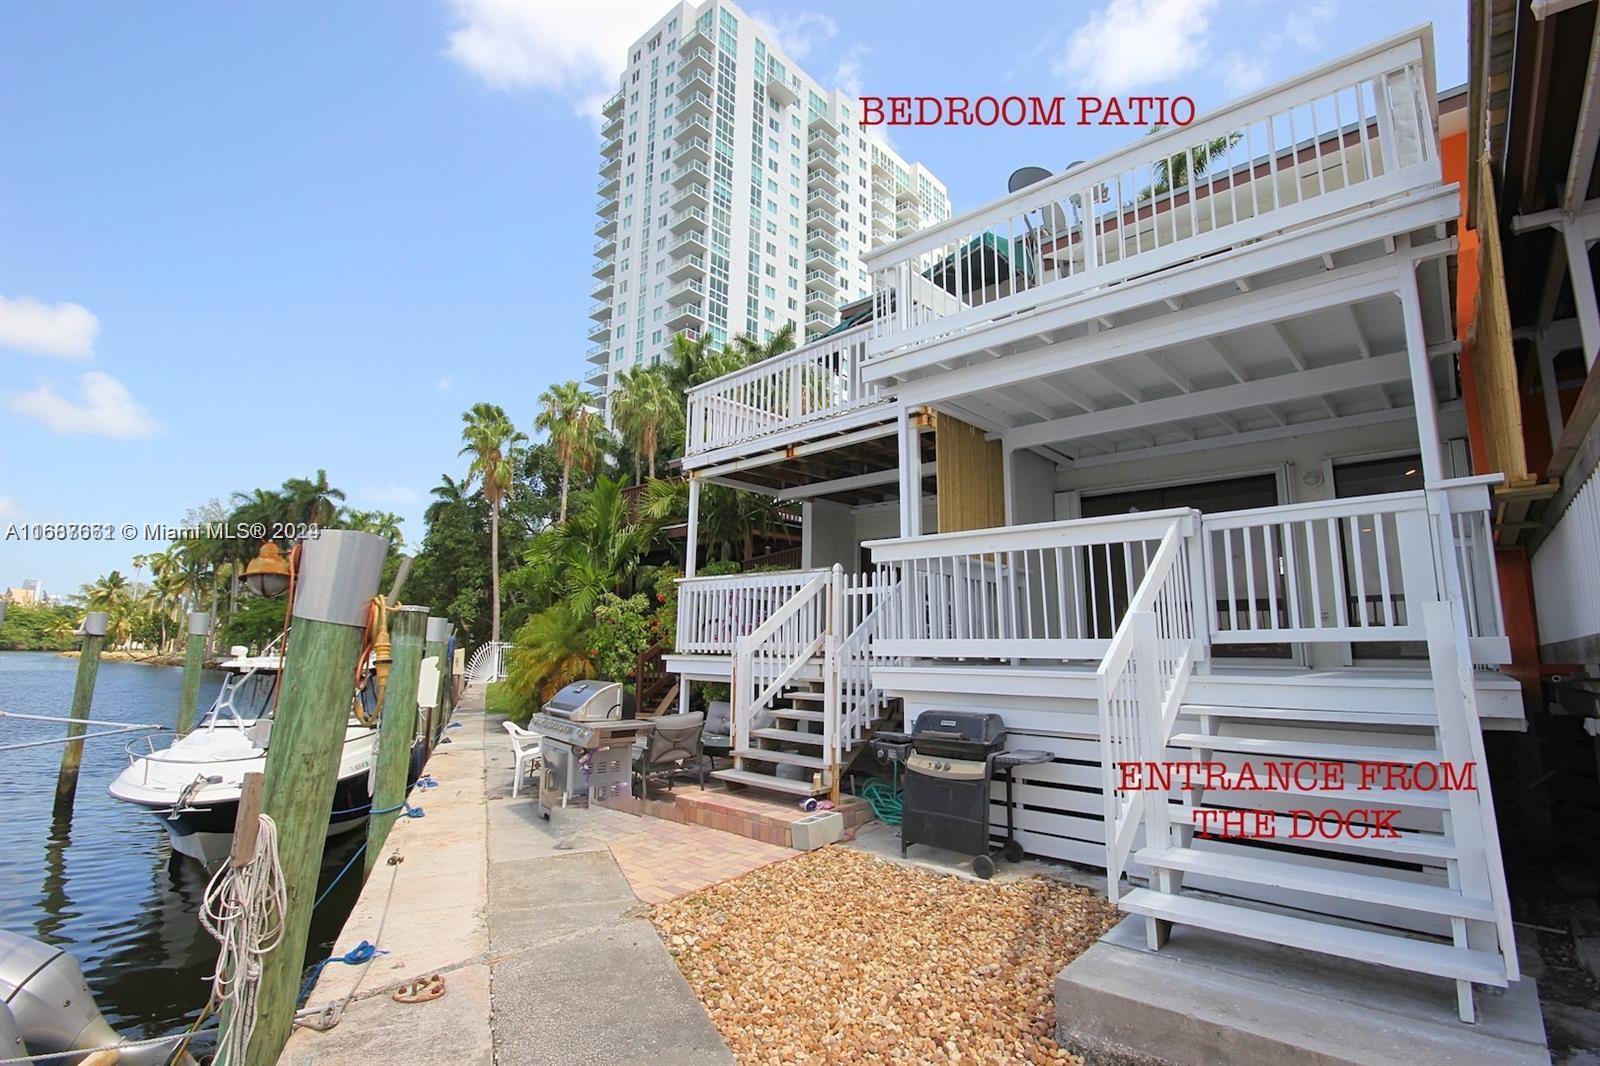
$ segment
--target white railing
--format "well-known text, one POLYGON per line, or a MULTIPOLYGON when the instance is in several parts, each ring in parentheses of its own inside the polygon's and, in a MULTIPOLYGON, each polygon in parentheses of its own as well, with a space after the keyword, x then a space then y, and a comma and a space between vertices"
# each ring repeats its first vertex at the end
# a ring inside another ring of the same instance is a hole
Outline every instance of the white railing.
POLYGON ((747 441, 786 428, 829 417, 888 401, 890 396, 862 380, 860 371, 864 352, 866 327, 859 327, 753 365, 690 389, 688 396, 688 454, 692 455, 747 441))
POLYGON ((881 654, 874 643, 893 606, 897 589, 883 583, 880 573, 846 574, 837 566, 833 574, 834 605, 832 613, 834 634, 828 649, 827 673, 829 692, 825 701, 824 742, 831 773, 837 774, 851 748, 865 740, 883 709, 883 691, 874 684, 871 668, 896 661, 881 654))
POLYGON ((1409 32, 1245 99, 1186 127, 1170 127, 1107 156, 866 254, 878 304, 868 352, 869 362, 937 337, 950 336, 1048 301, 1145 274, 1441 182, 1431 86, 1431 32, 1409 32))
POLYGON ((509 642, 487 642, 475 650, 466 667, 466 680, 468 684, 484 684, 504 678, 506 674, 505 651, 512 646, 509 642))
POLYGON ((1421 606, 1441 599, 1444 564, 1455 567, 1476 663, 1509 662, 1494 561, 1487 484, 1479 478, 1441 484, 1434 489, 1205 515, 1203 520, 1209 641, 1216 644, 1422 641, 1426 636, 1421 606))
POLYGON ((753 632, 819 574, 826 575, 824 570, 727 575, 678 579, 678 612, 676 650, 684 654, 733 654, 737 640, 753 632))
POLYGON ((1162 847, 1170 838, 1170 819, 1164 792, 1121 789, 1120 765, 1161 762, 1190 675, 1202 651, 1194 601, 1196 583, 1192 561, 1197 539, 1193 521, 1180 517, 1171 520, 1096 672, 1106 826, 1108 896, 1115 902, 1119 891, 1119 881, 1141 825, 1146 829, 1146 842, 1162 847))
POLYGON ((730 686, 735 752, 750 748, 751 729, 763 726, 770 719, 773 703, 796 674, 823 650, 827 638, 833 586, 832 575, 825 570, 817 573, 754 629, 737 640, 730 686))
POLYGON ((1538 615, 1540 642, 1547 644, 1576 640, 1600 633, 1600 557, 1600 470, 1588 476, 1532 557, 1532 572, 1538 615))
POLYGON ((899 585, 891 610, 875 642, 881 655, 959 658, 1026 658, 1098 661, 1105 653, 1133 595, 1144 578, 1161 541, 1175 520, 1184 524, 1188 536, 1199 512, 1180 509, 870 542, 881 585, 899 585))

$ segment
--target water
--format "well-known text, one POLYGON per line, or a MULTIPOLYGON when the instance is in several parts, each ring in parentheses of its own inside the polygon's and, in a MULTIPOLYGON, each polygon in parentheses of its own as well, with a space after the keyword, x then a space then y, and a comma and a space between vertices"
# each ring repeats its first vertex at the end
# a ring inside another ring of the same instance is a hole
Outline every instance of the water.
MULTIPOLYGON (((0 927, 59 946, 76 957, 107 1020, 128 1038, 154 1037, 188 1026, 205 1003, 218 949, 195 916, 209 875, 197 862, 174 854, 156 817, 108 797, 107 786, 128 764, 124 745, 138 734, 87 740, 71 824, 56 824, 52 811, 61 744, 0 753, 0 767, 6 787, 0 819, 0 927)), ((100 665, 91 718, 168 726, 175 724, 182 670, 105 660, 100 665)), ((51 653, 5 652, 0 653, 0 709, 17 713, 68 715, 78 660, 51 653)), ((325 957, 359 893, 358 877, 350 876, 337 885, 313 917, 307 956, 312 961, 325 957)), ((64 735, 65 724, 0 720, 0 745, 64 735)), ((320 883, 327 885, 365 838, 358 831, 329 842, 320 883)), ((210 673, 201 684, 200 708, 209 706, 223 675, 210 673)))

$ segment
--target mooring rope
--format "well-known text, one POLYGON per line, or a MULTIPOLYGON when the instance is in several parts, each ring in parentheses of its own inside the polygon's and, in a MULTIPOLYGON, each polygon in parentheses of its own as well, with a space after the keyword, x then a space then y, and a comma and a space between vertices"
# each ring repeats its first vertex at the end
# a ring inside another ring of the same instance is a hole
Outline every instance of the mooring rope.
POLYGON ((243 1062, 257 1019, 257 1001, 263 956, 275 948, 283 936, 287 903, 286 884, 277 849, 276 826, 272 818, 262 813, 253 856, 240 867, 227 862, 208 883, 199 913, 200 923, 221 945, 212 981, 214 1003, 227 1006, 228 1028, 219 1033, 216 1060, 233 1066, 243 1062))

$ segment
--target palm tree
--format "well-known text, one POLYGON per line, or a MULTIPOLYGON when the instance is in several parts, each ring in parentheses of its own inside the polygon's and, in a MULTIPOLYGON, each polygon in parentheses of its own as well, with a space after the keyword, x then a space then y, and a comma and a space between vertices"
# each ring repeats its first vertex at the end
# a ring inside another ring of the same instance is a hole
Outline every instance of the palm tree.
POLYGON ((632 516, 620 482, 602 476, 567 521, 547 528, 534 539, 525 556, 534 572, 534 586, 545 589, 552 603, 568 607, 581 615, 589 613, 603 592, 623 593, 631 589, 643 558, 659 532, 659 523, 649 518, 637 522, 632 516))
POLYGON ((518 451, 527 438, 515 428, 501 407, 488 403, 479 403, 463 414, 463 447, 459 454, 473 457, 464 483, 470 485, 475 479, 482 482, 483 492, 490 506, 491 641, 498 643, 500 639, 499 515, 502 501, 511 490, 519 460, 518 451))
MULTIPOLYGON (((1203 145, 1195 145, 1155 162, 1152 167, 1155 183, 1153 188, 1147 187, 1140 190, 1139 200, 1168 193, 1174 189, 1188 187, 1192 159, 1196 178, 1206 175, 1211 164, 1227 155, 1230 148, 1242 139, 1242 133, 1235 131, 1210 140, 1203 145)), ((1152 128, 1147 135, 1152 135, 1166 128, 1158 125, 1152 128)))
POLYGON ((695 338, 683 333, 675 334, 672 338, 671 351, 663 364, 668 382, 676 393, 682 394, 692 386, 710 378, 706 376, 706 365, 712 354, 712 336, 708 331, 695 338))
POLYGON ((341 515, 340 522, 345 528, 374 534, 384 537, 392 547, 397 549, 403 545, 404 538, 400 528, 403 521, 401 517, 390 512, 382 511, 348 510, 341 515))
POLYGON ((108 610, 115 604, 125 601, 130 595, 131 587, 126 578, 117 570, 113 570, 95 581, 82 587, 80 594, 86 606, 93 610, 108 610))
POLYGON ((291 512, 290 521, 314 524, 321 526, 332 525, 337 517, 339 504, 345 500, 344 492, 329 485, 325 470, 319 468, 314 479, 297 478, 286 480, 283 484, 283 492, 289 501, 291 512))
POLYGON ((743 365, 749 365, 787 353, 797 346, 795 336, 795 325, 792 321, 786 323, 764 342, 759 341, 748 333, 735 337, 730 347, 739 353, 743 361, 743 365))
POLYGON ((535 422, 535 428, 547 433, 562 467, 562 477, 559 516, 558 521, 566 521, 571 470, 575 466, 586 470, 592 465, 598 452, 596 419, 577 381, 569 381, 549 387, 539 398, 541 408, 535 422))
POLYGON ((613 395, 615 421, 631 449, 635 452, 635 482, 638 483, 637 457, 643 455, 647 459, 649 478, 656 478, 656 458, 664 435, 669 436, 682 425, 684 413, 680 398, 673 391, 664 372, 659 367, 640 367, 624 372, 620 379, 620 387, 613 395))
POLYGON ((448 509, 466 503, 468 487, 466 482, 459 482, 447 475, 442 475, 441 483, 430 491, 435 500, 430 503, 424 513, 425 524, 432 526, 448 509))
MULTIPOLYGON (((759 533, 765 535, 778 524, 778 503, 773 497, 707 483, 702 489, 698 517, 698 540, 719 552, 724 561, 753 558, 755 537, 759 533)), ((655 480, 646 485, 641 512, 653 522, 684 521, 687 517, 688 486, 686 481, 655 480)))

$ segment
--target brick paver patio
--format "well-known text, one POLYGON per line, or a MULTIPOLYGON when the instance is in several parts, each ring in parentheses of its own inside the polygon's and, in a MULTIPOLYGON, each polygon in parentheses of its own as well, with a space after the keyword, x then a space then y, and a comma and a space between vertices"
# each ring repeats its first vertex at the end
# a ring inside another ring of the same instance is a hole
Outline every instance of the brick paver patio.
POLYGON ((583 832, 606 843, 639 901, 655 905, 801 853, 794 850, 710 828, 633 815, 596 807, 587 811, 583 832))

